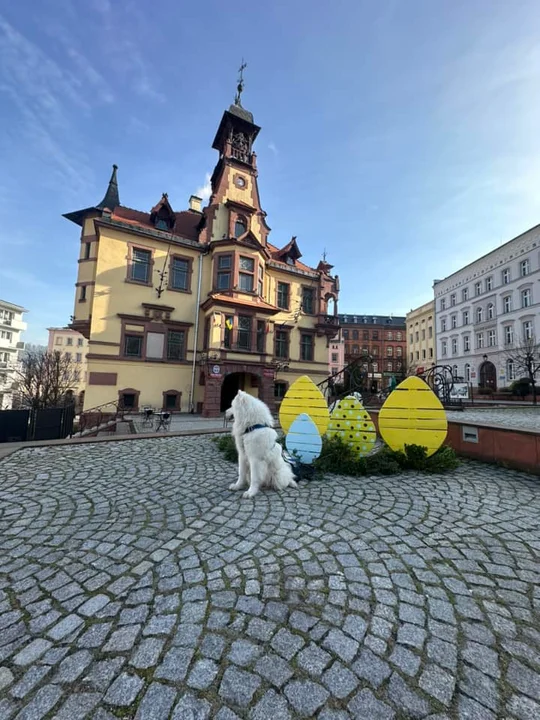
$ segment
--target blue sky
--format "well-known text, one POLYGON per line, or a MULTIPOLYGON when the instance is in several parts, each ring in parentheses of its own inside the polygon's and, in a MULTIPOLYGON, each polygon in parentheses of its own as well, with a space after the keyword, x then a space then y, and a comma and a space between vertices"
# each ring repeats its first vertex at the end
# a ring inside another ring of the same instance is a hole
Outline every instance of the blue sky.
POLYGON ((148 211, 166 190, 175 209, 185 209, 189 195, 203 188, 217 158, 210 146, 222 113, 234 97, 237 68, 243 56, 248 62, 244 102, 262 128, 257 145, 261 198, 272 230, 270 241, 280 246, 296 235, 305 261, 316 265, 325 247, 341 279, 340 312, 401 314, 430 299, 432 283, 540 221, 540 47, 537 36, 540 11, 538 0, 336 0, 332 3, 305 0, 241 3, 233 9, 223 1, 189 3, 170 0, 20 0, 0 6, 0 297, 28 307, 28 341, 45 341, 47 326, 66 324, 72 312, 79 243, 78 229, 60 215, 101 201, 113 162, 118 163, 121 203, 148 211))

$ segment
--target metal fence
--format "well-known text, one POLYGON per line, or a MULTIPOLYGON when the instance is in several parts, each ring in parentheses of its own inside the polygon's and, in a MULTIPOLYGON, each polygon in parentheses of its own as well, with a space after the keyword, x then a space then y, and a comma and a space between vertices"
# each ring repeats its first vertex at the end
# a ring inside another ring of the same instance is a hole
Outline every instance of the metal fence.
POLYGON ((72 433, 75 414, 75 404, 67 404, 61 407, 36 410, 32 409, 0 410, 0 443, 9 442, 21 442, 35 440, 51 440, 64 438, 72 433))

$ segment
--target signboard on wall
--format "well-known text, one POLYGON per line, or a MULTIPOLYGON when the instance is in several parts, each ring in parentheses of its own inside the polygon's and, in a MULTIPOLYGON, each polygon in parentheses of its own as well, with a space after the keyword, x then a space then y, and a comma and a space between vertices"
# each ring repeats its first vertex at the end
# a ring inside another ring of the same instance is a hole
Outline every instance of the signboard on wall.
POLYGON ((269 377, 273 378, 275 374, 275 373, 274 369, 270 368, 265 368, 263 371, 264 378, 265 377, 269 377))
POLYGON ((454 400, 465 399, 469 398, 469 387, 468 383, 463 383, 455 382, 449 394, 450 399, 454 400))
POLYGON ((210 377, 218 378, 221 377, 221 366, 217 364, 213 364, 215 365, 210 366, 210 377))

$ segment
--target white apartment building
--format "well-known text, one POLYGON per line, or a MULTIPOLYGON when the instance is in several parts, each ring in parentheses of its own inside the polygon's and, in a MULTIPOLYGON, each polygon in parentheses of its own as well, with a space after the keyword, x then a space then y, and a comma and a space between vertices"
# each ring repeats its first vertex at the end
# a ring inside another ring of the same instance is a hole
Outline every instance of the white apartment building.
POLYGON ((23 320, 23 314, 28 311, 22 307, 6 301, 0 300, 0 409, 11 409, 13 402, 13 396, 16 389, 17 377, 17 370, 19 366, 20 354, 24 344, 21 340, 21 333, 26 330, 27 325, 23 320))
POLYGON ((540 226, 536 226, 442 280, 434 280, 434 287, 437 358, 438 364, 452 366, 454 375, 471 382, 476 387, 498 389, 509 386, 520 375, 509 355, 519 338, 540 338, 539 310, 540 306, 540 273, 540 226))

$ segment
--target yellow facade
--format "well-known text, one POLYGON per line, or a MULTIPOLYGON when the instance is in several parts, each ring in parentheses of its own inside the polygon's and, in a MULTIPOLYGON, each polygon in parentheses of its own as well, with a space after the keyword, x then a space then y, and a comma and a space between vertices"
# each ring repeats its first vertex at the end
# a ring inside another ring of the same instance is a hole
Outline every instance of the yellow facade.
POLYGON ((225 112, 213 145, 221 155, 212 178, 212 193, 208 206, 201 210, 199 198, 191 197, 189 210, 174 212, 165 194, 149 214, 120 206, 115 168, 105 197, 99 205, 65 215, 82 228, 73 326, 88 338, 88 380, 85 396, 85 411, 120 399, 135 410, 146 406, 216 415, 227 407, 238 389, 243 389, 273 406, 296 378, 308 374, 317 384, 328 375, 328 339, 337 333, 337 317, 327 315, 328 302, 337 300, 338 284, 325 261, 313 269, 300 262, 300 253, 294 238, 281 250, 268 243, 269 228, 259 201, 256 160, 251 146, 259 130, 249 113, 236 104, 225 112))
POLYGON ((409 374, 414 374, 428 370, 431 366, 436 364, 435 319, 435 310, 434 301, 431 301, 411 311, 406 315, 407 339, 407 354, 409 374))

